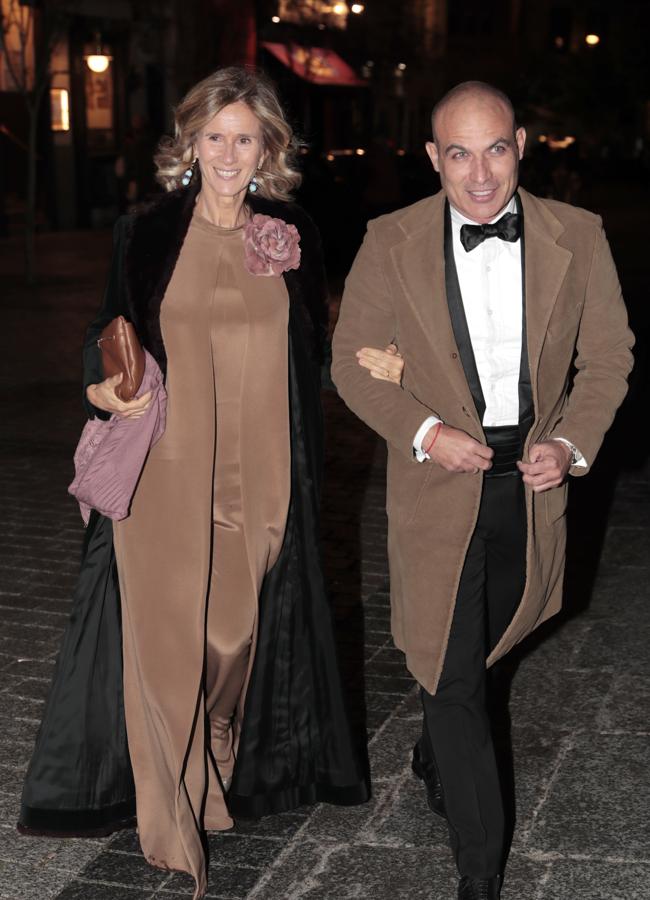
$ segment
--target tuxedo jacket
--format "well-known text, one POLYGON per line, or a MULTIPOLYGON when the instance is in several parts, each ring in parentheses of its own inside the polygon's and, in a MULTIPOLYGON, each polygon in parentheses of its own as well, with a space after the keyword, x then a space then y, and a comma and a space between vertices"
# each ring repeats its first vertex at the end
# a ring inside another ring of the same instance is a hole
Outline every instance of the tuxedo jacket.
MULTIPOLYGON (((478 516, 483 475, 451 473, 431 462, 417 463, 413 453, 413 438, 426 417, 433 414, 485 444, 485 438, 454 338, 445 289, 444 226, 445 192, 371 222, 346 283, 333 345, 333 380, 347 405, 388 442, 387 503, 393 637, 405 654, 410 672, 430 693, 435 691, 442 669, 462 568, 478 516), (383 347, 393 340, 406 360, 402 386, 373 379, 357 363, 355 352, 363 346, 383 347)), ((532 443, 561 435, 580 449, 589 466, 570 470, 573 476, 587 473, 626 391, 633 342, 614 264, 599 216, 563 203, 537 198, 520 188, 524 225, 526 339, 535 417, 526 439, 524 460, 532 443)), ((566 533, 565 524, 567 484, 537 495, 526 487, 528 529, 525 591, 509 627, 488 658, 489 665, 561 608, 566 533)))

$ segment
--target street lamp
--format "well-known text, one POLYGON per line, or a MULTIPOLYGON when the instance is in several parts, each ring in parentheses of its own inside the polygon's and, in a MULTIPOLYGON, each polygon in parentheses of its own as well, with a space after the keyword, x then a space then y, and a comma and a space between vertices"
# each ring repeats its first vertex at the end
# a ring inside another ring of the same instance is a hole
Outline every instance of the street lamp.
POLYGON ((97 34, 95 40, 95 47, 94 52, 85 56, 86 64, 91 71, 99 74, 104 73, 109 67, 112 57, 106 53, 101 41, 99 34, 97 34))
POLYGON ((585 36, 585 42, 590 46, 595 46, 600 43, 601 38, 598 34, 590 33, 585 36))
POLYGON ((108 68, 110 63, 110 59, 107 55, 101 54, 91 54, 86 57, 86 62, 90 70, 96 73, 104 73, 108 68))

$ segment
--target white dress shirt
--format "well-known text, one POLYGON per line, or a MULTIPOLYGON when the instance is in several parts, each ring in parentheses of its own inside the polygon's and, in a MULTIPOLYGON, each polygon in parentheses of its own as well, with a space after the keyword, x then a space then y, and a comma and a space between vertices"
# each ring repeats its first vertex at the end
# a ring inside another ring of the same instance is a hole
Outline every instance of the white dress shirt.
MULTIPOLYGON (((453 252, 468 329, 486 406, 483 421, 484 426, 504 426, 517 424, 519 420, 519 382, 521 359, 523 286, 522 279, 521 240, 508 242, 496 237, 489 237, 471 251, 465 251, 460 239, 460 231, 463 224, 477 224, 450 206, 453 252)), ((420 462, 429 457, 422 451, 422 442, 429 429, 440 421, 436 416, 429 416, 415 434, 413 444, 416 457, 420 462)), ((495 222, 506 213, 516 211, 515 197, 490 222, 495 222)))

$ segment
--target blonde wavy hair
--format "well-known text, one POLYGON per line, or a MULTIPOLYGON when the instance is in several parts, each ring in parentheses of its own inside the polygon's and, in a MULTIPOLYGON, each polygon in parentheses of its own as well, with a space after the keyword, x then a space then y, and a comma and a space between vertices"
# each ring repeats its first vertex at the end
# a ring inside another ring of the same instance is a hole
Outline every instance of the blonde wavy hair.
POLYGON ((290 200, 292 191, 298 188, 302 176, 295 167, 297 142, 284 113, 274 86, 268 78, 260 73, 236 65, 218 70, 191 88, 175 109, 175 137, 163 137, 154 158, 157 180, 168 192, 180 187, 183 174, 194 160, 193 147, 197 136, 203 127, 225 107, 237 102, 244 102, 257 117, 261 125, 263 148, 266 154, 263 167, 255 173, 260 196, 273 200, 290 200))

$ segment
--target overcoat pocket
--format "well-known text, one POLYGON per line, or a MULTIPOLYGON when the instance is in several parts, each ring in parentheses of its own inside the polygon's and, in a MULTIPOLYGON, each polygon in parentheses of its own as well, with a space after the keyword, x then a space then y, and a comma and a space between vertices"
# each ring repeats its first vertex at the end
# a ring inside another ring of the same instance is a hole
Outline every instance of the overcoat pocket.
POLYGON ((427 463, 421 463, 422 466, 426 466, 426 471, 421 481, 418 489, 413 501, 405 506, 401 503, 402 509, 402 515, 401 517, 403 525, 409 525, 415 521, 421 506, 425 492, 430 481, 434 467, 433 463, 429 462, 427 463))
POLYGON ((547 525, 551 525, 565 515, 567 506, 568 483, 566 482, 558 487, 550 489, 544 493, 546 520, 547 525))

